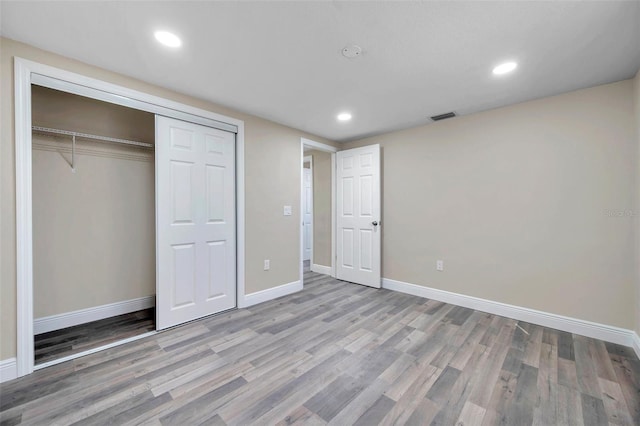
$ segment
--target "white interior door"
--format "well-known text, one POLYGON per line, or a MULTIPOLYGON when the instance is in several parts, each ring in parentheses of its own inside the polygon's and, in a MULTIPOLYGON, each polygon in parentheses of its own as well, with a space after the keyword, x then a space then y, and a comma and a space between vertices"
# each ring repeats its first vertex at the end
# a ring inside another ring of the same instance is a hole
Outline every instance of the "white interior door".
POLYGON ((304 177, 304 190, 303 213, 304 246, 303 260, 310 260, 313 247, 313 204, 312 169, 305 168, 303 173, 304 177))
POLYGON ((162 329, 235 307, 236 303, 236 243, 235 180, 235 134, 157 115, 156 126, 157 272, 156 318, 157 328, 162 329))
POLYGON ((336 275, 338 279, 380 288, 381 284, 380 250, 381 246, 380 215, 380 148, 378 144, 337 152, 337 260, 336 275))

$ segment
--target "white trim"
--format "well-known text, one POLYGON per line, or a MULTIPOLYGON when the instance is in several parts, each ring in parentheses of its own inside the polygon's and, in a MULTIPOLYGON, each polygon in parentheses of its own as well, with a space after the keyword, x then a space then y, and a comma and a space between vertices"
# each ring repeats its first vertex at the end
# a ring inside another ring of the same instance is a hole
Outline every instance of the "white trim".
POLYGON ((302 219, 303 205, 304 181, 304 169, 303 165, 304 159, 304 145, 301 137, 300 150, 300 162, 298 163, 300 166, 300 192, 299 208, 300 214, 299 223, 301 224, 299 227, 300 232, 299 233, 299 281, 303 284, 304 265, 304 245, 303 218, 302 219))
POLYGON ((127 107, 198 124, 230 132, 236 133, 238 129, 237 123, 232 123, 224 116, 200 109, 130 89, 69 72, 26 60, 22 60, 34 71, 31 77, 31 83, 69 93, 127 107), (33 66, 39 66, 38 71, 33 66))
POLYGON ((302 281, 295 281, 290 283, 285 284, 246 295, 245 300, 246 305, 243 307, 247 307, 268 301, 284 296, 300 291, 303 289, 302 281))
POLYGON ((635 352, 638 358, 640 359, 640 336, 635 332, 633 332, 632 341, 632 345, 631 345, 635 352))
POLYGON ((311 220, 312 224, 311 241, 311 251, 309 260, 312 265, 313 263, 314 252, 313 248, 314 240, 313 236, 314 228, 314 216, 313 212, 314 202, 314 183, 313 160, 313 156, 308 155, 303 157, 302 171, 303 175, 303 184, 301 188, 301 222, 303 237, 303 246, 302 259, 305 260, 304 257, 304 218, 303 220, 304 212, 304 163, 309 163, 311 167, 309 167, 311 175, 311 220))
POLYGON ((0 383, 12 380, 18 377, 17 373, 17 369, 16 358, 11 358, 4 360, 0 361, 0 383))
POLYGON ((241 308, 244 302, 245 282, 245 236, 244 121, 156 96, 21 58, 14 57, 16 176, 16 266, 17 270, 16 289, 17 373, 19 377, 34 371, 33 323, 33 258, 32 235, 32 190, 31 177, 32 173, 31 92, 32 74, 48 77, 85 87, 95 95, 95 90, 172 110, 171 114, 190 115, 200 120, 210 120, 237 126, 236 149, 237 279, 238 304, 241 308))
POLYGON ((16 265, 17 269, 16 296, 17 355, 16 360, 18 377, 29 374, 33 371, 34 360, 33 329, 33 258, 32 235, 32 185, 31 178, 32 174, 31 105, 31 64, 19 58, 14 59, 15 96, 15 130, 16 168, 16 265))
POLYGON ((331 249, 331 270, 330 274, 334 279, 336 276, 336 269, 337 265, 336 256, 336 213, 337 209, 336 190, 336 153, 331 153, 331 223, 331 242, 332 240, 331 249))
POLYGON ((332 271, 332 267, 328 266, 321 265, 315 264, 312 263, 310 267, 310 271, 314 272, 327 275, 331 275, 332 271))
POLYGON ((322 151, 334 153, 338 151, 339 149, 330 145, 314 141, 310 139, 305 138, 301 138, 301 144, 322 151))
POLYGON ((65 362, 88 355, 135 341, 154 335, 158 333, 158 331, 151 331, 146 333, 145 333, 120 340, 98 347, 89 349, 85 351, 60 358, 40 364, 39 364, 34 367, 34 371, 65 362))
POLYGON ((246 307, 245 300, 245 174, 244 151, 244 122, 238 126, 238 132, 236 135, 236 241, 237 263, 236 270, 237 292, 237 304, 238 308, 246 307))
POLYGON ((117 302, 56 315, 34 319, 34 334, 39 334, 61 329, 73 326, 120 315, 145 309, 151 308, 155 306, 155 296, 148 296, 140 298, 117 302))
POLYGON ((606 325, 531 309, 436 289, 385 278, 383 278, 383 288, 439 301, 510 318, 585 336, 626 346, 632 346, 635 333, 631 330, 606 325))
MULTIPOLYGON (((301 162, 304 162, 304 146, 315 148, 314 149, 330 153, 331 157, 331 247, 331 263, 329 275, 335 278, 336 274, 336 177, 336 153, 339 149, 330 145, 318 142, 305 138, 301 138, 300 147, 300 156, 301 162)), ((303 267, 304 249, 303 228, 301 224, 300 231, 299 245, 300 257, 300 263, 299 272, 300 282, 303 282, 304 269, 303 267)), ((301 167, 300 178, 300 192, 301 196, 300 203, 300 212, 303 212, 303 202, 304 180, 303 171, 301 167)), ((311 264, 313 265, 313 250, 312 252, 311 264)), ((302 225, 302 217, 300 222, 302 225)))

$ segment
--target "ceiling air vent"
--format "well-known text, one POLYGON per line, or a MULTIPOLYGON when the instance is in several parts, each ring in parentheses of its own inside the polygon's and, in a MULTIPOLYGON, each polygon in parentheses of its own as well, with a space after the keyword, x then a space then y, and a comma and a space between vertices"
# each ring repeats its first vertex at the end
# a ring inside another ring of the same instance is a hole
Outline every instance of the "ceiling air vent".
POLYGON ((451 118, 456 116, 457 115, 453 112, 450 112, 446 113, 430 117, 433 121, 437 121, 446 119, 451 118))

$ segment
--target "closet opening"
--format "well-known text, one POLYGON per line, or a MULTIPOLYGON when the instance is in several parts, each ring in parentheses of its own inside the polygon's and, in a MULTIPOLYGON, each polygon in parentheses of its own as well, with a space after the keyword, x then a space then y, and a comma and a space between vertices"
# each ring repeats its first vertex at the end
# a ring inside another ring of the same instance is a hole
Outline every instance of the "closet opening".
POLYGON ((32 84, 31 88, 32 136, 33 309, 34 331, 34 365, 42 367, 85 352, 135 338, 156 330, 155 317, 156 283, 155 114, 32 84))

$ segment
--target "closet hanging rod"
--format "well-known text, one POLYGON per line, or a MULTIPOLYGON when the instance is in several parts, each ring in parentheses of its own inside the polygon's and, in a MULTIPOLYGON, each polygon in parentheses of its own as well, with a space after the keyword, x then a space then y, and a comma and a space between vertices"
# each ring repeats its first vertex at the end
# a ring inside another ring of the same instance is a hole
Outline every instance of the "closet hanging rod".
POLYGON ((87 139, 99 140, 104 141, 137 146, 147 148, 154 148, 154 144, 124 139, 114 138, 103 136, 89 134, 57 129, 37 126, 32 126, 32 130, 40 132, 63 135, 79 137, 87 139))

